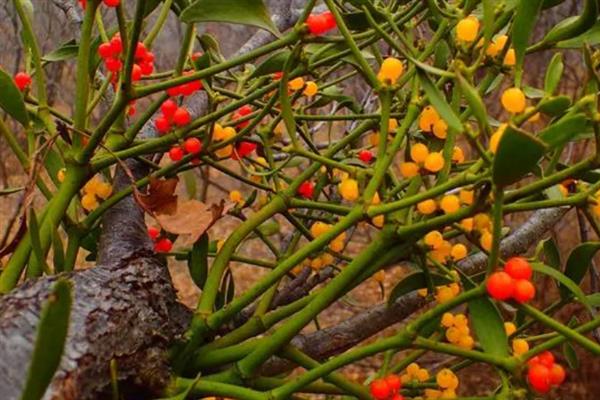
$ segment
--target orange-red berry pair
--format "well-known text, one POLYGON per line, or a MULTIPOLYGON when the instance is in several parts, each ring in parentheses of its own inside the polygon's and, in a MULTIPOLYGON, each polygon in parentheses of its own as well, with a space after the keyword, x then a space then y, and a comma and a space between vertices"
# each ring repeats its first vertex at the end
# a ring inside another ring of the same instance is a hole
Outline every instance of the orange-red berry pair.
POLYGON ((504 271, 499 271, 491 274, 487 281, 486 288, 489 295, 496 300, 504 301, 511 298, 520 303, 524 303, 533 299, 535 295, 535 287, 531 281, 532 273, 531 265, 524 259, 520 257, 513 257, 506 262, 504 271))
POLYGON ((154 243, 154 248, 155 252, 160 253, 167 253, 171 251, 173 245, 170 239, 166 238, 167 237, 160 238, 161 231, 157 228, 153 227, 149 227, 147 231, 149 236, 154 243))
POLYGON ((371 394, 375 400, 402 400, 403 396, 399 394, 402 385, 400 377, 394 374, 390 374, 384 378, 374 380, 370 385, 370 390, 371 394))
POLYGON ((312 14, 308 17, 306 22, 310 33, 314 35, 321 35, 333 29, 337 26, 335 19, 333 15, 330 11, 319 14, 312 14))
POLYGON ((176 126, 181 127, 185 126, 191 122, 191 115, 186 107, 179 107, 175 101, 168 99, 162 104, 161 109, 162 115, 156 118, 154 122, 156 130, 161 134, 167 134, 171 129, 173 124, 176 126))
POLYGON ((180 161, 186 153, 189 154, 197 154, 201 152, 202 148, 202 142, 197 138, 193 137, 187 139, 182 146, 175 146, 169 150, 169 155, 170 159, 175 162, 180 161))

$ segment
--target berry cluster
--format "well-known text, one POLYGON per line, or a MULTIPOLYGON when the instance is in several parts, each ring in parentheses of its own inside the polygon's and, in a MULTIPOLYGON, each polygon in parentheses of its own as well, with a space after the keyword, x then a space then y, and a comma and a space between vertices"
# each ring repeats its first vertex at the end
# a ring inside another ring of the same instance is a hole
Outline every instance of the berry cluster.
MULTIPOLYGON (((488 46, 486 50, 486 55, 492 58, 494 58, 501 54, 505 47, 508 40, 508 35, 500 35, 493 41, 488 46)), ((506 52, 502 63, 506 66, 514 66, 516 62, 516 54, 514 48, 509 48, 506 52)), ((483 38, 481 40, 479 44, 483 45, 483 38)))
POLYGON ((185 154, 199 154, 202 149, 202 143, 199 139, 195 137, 190 138, 186 139, 182 146, 175 146, 171 148, 169 152, 169 156, 172 161, 176 162, 181 160, 185 154))
POLYGON ((445 139, 447 135, 448 124, 442 119, 436 109, 432 106, 426 106, 422 111, 419 117, 419 127, 423 132, 428 133, 433 133, 434 136, 440 139, 445 139))
POLYGON ((25 72, 19 72, 13 77, 14 82, 18 89, 22 92, 29 88, 31 86, 32 80, 31 76, 25 72))
POLYGON ((465 349, 473 349, 475 343, 474 339, 470 334, 469 322, 467 318, 464 314, 458 314, 454 315, 450 313, 445 313, 442 318, 441 324, 447 329, 445 335, 448 342, 465 349))
MULTIPOLYGON (((124 46, 119 33, 116 33, 109 41, 101 44, 98 48, 98 54, 102 59, 107 70, 113 74, 113 82, 116 82, 118 73, 122 70, 123 66, 124 46)), ((154 70, 154 54, 148 50, 142 42, 138 42, 135 51, 135 62, 132 68, 132 73, 131 78, 133 82, 138 81, 145 76, 151 75, 154 70)))
POLYGON ((391 85, 395 84, 398 80, 403 74, 404 70, 404 66, 402 62, 398 59, 393 57, 389 57, 384 60, 381 66, 377 76, 382 83, 391 85))
MULTIPOLYGON (((234 112, 232 119, 234 121, 241 119, 246 116, 251 114, 253 111, 252 107, 249 105, 244 105, 234 112)), ((246 127, 250 124, 250 123, 251 122, 248 120, 241 122, 236 125, 236 129, 240 130, 246 127)))
POLYGON ((164 135, 171 131, 173 125, 180 127, 187 126, 191 121, 191 115, 185 106, 179 107, 175 101, 171 99, 167 99, 161 106, 161 115, 154 120, 155 127, 159 134, 164 135))
MULTIPOLYGON (((231 127, 224 127, 217 123, 216 122, 213 129, 212 138, 213 142, 217 143, 223 141, 230 140, 237 134, 235 128, 231 127)), ((216 150, 215 153, 218 157, 222 158, 231 157, 233 153, 234 149, 232 144, 229 144, 216 150)))
POLYGON ((531 281, 533 272, 531 266, 528 261, 520 257, 513 257, 507 261, 504 267, 504 271, 497 271, 490 275, 486 284, 487 292, 492 298, 503 301, 507 300, 511 298, 520 303, 524 303, 533 299, 535 295, 535 287, 531 281))
POLYGON ((318 14, 310 14, 307 19, 306 22, 310 33, 314 35, 322 35, 326 33, 331 30, 336 29, 337 25, 336 21, 333 15, 330 11, 328 11, 318 14))
POLYGON ((154 244, 154 251, 158 253, 167 253, 171 251, 173 244, 169 238, 165 237, 161 237, 161 230, 157 228, 153 227, 149 227, 147 231, 149 236, 152 240, 154 244))
POLYGON ((435 230, 428 233, 424 236, 424 242, 431 250, 428 254, 431 258, 439 262, 443 263, 449 258, 455 261, 461 260, 466 257, 468 250, 465 245, 460 243, 452 245, 449 241, 445 240, 441 232, 435 230))
MULTIPOLYGON (((83 195, 81 201, 82 207, 87 211, 91 211, 97 208, 99 204, 99 199, 106 200, 112 193, 112 187, 109 183, 102 181, 99 177, 94 177, 84 185, 83 189, 82 187, 83 195)), ((59 178, 60 181, 60 175, 59 178)))
MULTIPOLYGON (((310 231, 312 235, 316 238, 328 232, 332 227, 332 225, 321 221, 317 221, 311 226, 310 231)), ((338 252, 342 251, 345 245, 346 234, 347 233, 343 232, 332 240, 329 246, 331 250, 338 252)))
POLYGON ((401 375, 401 382, 404 383, 415 382, 422 383, 430 379, 430 375, 428 370, 420 367, 418 363, 413 362, 406 367, 405 373, 401 375))
MULTIPOLYGON (((184 83, 180 85, 172 87, 166 90, 166 93, 171 97, 184 96, 182 97, 190 96, 199 91, 203 89, 202 81, 198 80, 195 80, 190 82, 184 83)), ((186 76, 194 73, 193 71, 185 71, 182 76, 186 76)))
POLYGON ((374 380, 370 385, 370 390, 372 397, 376 400, 403 400, 404 398, 399 392, 402 386, 401 378, 394 374, 391 374, 383 378, 374 380))
POLYGON ((566 377, 566 371, 561 365, 555 362, 554 356, 550 351, 546 351, 528 360, 528 371, 527 375, 529 383, 534 390, 540 393, 548 393, 552 387, 556 387, 563 383, 566 377))
POLYGON ((440 389, 425 389, 424 394, 427 399, 452 399, 457 397, 456 390, 459 385, 459 380, 452 370, 446 368, 439 371, 436 375, 436 382, 440 389))

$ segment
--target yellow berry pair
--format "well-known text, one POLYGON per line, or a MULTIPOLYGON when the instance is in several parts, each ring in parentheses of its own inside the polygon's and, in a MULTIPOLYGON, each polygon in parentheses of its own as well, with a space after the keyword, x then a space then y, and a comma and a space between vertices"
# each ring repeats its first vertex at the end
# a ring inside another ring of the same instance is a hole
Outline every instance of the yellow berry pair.
POLYGON ((421 165, 428 171, 434 173, 438 172, 443 169, 445 162, 441 152, 430 152, 426 145, 422 143, 416 143, 410 147, 410 156, 413 162, 405 162, 400 165, 400 172, 404 177, 409 178, 418 175, 421 165))
MULTIPOLYGON (((488 46, 486 50, 486 55, 493 58, 497 57, 504 49, 508 40, 508 35, 500 35, 494 40, 488 46)), ((516 55, 515 51, 511 46, 506 52, 502 63, 506 66, 514 66, 516 62, 516 55)))
POLYGON ((419 119, 419 127, 423 132, 432 133, 439 139, 445 139, 447 135, 448 124, 442 119, 437 111, 433 106, 429 105, 424 108, 421 113, 419 119))
POLYGON ((84 195, 82 196, 81 203, 82 207, 87 211, 91 211, 95 209, 99 206, 99 199, 106 200, 112 193, 112 187, 109 183, 102 181, 99 177, 94 177, 84 185, 83 190, 84 195))
POLYGON ((418 363, 410 363, 407 367, 404 374, 400 376, 402 383, 417 382, 421 383, 430 379, 430 375, 427 369, 420 367, 418 363))
MULTIPOLYGON (((216 142, 224 141, 232 139, 236 134, 236 130, 232 127, 224 127, 217 123, 215 124, 213 129, 212 140, 216 142)), ((233 152, 233 144, 229 144, 216 150, 215 153, 218 157, 222 158, 226 158, 231 156, 233 152)))
POLYGON ((442 318, 441 323, 447 329, 445 335, 448 342, 465 349, 472 349, 476 343, 470 334, 469 323, 467 317, 463 314, 458 314, 454 315, 450 313, 445 313, 442 318))

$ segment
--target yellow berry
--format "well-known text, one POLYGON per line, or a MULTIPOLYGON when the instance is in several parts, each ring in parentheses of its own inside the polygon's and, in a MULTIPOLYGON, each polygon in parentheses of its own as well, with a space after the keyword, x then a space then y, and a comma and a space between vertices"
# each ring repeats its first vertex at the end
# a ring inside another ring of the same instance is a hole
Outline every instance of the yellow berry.
POLYGON ((465 245, 461 244, 457 244, 452 247, 451 253, 451 257, 455 260, 457 261, 462 259, 466 257, 468 253, 468 251, 465 245))
MULTIPOLYGON (((454 282, 448 285, 448 287, 454 296, 458 295, 460 292, 460 286, 458 283, 454 282)), ((458 321, 457 323, 459 323, 458 321)))
POLYGON ((349 201, 356 201, 359 197, 359 193, 358 182, 353 179, 344 179, 338 186, 340 194, 344 200, 349 201))
POLYGON ((88 181, 83 187, 83 192, 87 194, 96 194, 98 190, 100 184, 102 183, 100 179, 96 177, 94 177, 88 181))
POLYGON ((464 162, 465 158, 464 153, 461 147, 457 146, 454 146, 452 156, 452 161, 455 163, 460 164, 464 162))
POLYGON ((476 18, 472 17, 468 17, 459 21, 456 27, 456 36, 459 41, 469 42, 473 42, 476 38, 478 33, 479 27, 479 22, 476 18))
POLYGON ((457 398, 457 394, 456 394, 455 390, 451 389, 447 389, 441 392, 440 399, 448 400, 449 399, 453 399, 457 398))
POLYGON ((419 173, 419 167, 416 163, 410 162, 404 162, 400 164, 400 172, 402 176, 406 178, 410 178, 418 175, 419 173))
POLYGON ((471 190, 462 189, 459 193, 459 198, 462 204, 470 205, 473 204, 474 200, 474 192, 475 191, 471 190))
POLYGON ((468 324, 468 320, 464 313, 458 313, 460 314, 456 314, 454 319, 454 323, 457 328, 466 327, 468 324))
POLYGON ((473 218, 473 222, 476 229, 480 231, 489 230, 491 227, 491 221, 490 216, 484 213, 477 213, 473 218))
POLYGON ((316 270, 320 270, 323 266, 322 260, 318 257, 312 260, 310 265, 311 269, 316 270))
POLYGON ((417 294, 421 297, 427 297, 428 293, 428 289, 427 288, 417 289, 417 294))
POLYGON ((508 40, 508 36, 505 35, 501 35, 495 39, 489 46, 486 52, 487 55, 492 57, 496 57, 504 48, 508 40))
POLYGON ((428 233, 424 236, 424 240, 425 244, 435 249, 437 249, 441 247, 444 241, 443 236, 439 231, 435 230, 428 233))
POLYGON ((331 242, 329 247, 334 251, 336 252, 340 252, 343 250, 344 246, 344 241, 342 240, 335 239, 335 240, 331 242))
POLYGON ((445 162, 443 157, 441 153, 439 152, 431 152, 427 157, 425 160, 424 164, 424 168, 431 172, 439 172, 444 166, 445 162))
POLYGON ((506 110, 511 113, 520 113, 524 111, 526 107, 526 99, 524 93, 518 88, 509 88, 503 92, 501 99, 501 103, 506 110))
POLYGON ((419 163, 424 163, 427 158, 429 154, 429 151, 426 145, 422 143, 416 143, 411 147, 410 152, 411 158, 414 162, 419 163))
POLYGON ((443 287, 438 288, 436 295, 436 301, 440 304, 446 303, 447 302, 453 299, 455 296, 450 288, 446 286, 441 286, 443 287))
POLYGON ((447 136, 447 132, 448 126, 446 122, 442 119, 438 119, 440 120, 436 121, 433 127, 433 132, 436 137, 440 139, 445 139, 447 136))
POLYGON ((298 77, 288 82, 288 88, 291 90, 295 91, 299 90, 303 88, 305 83, 304 79, 302 77, 298 77))
POLYGON ((464 218, 460 223, 461 226, 465 231, 470 232, 473 230, 473 218, 464 218))
POLYGON ((60 183, 64 182, 65 177, 66 173, 66 169, 64 168, 62 168, 58 171, 57 175, 57 179, 60 183))
POLYGON ((457 344, 459 347, 470 350, 474 347, 475 343, 473 338, 469 335, 465 335, 460 338, 457 344))
POLYGON ((304 89, 303 94, 308 97, 311 97, 315 96, 318 92, 318 85, 313 81, 307 81, 304 89))
POLYGON ((409 375, 414 376, 417 374, 420 369, 420 366, 416 363, 413 362, 406 367, 406 371, 409 375))
POLYGON ((505 322, 504 325, 505 331, 508 337, 509 336, 510 336, 516 332, 517 328, 515 324, 511 322, 505 322))
POLYGON ((331 225, 321 221, 317 221, 311 226, 310 230, 313 237, 318 237, 324 234, 330 230, 332 226, 331 225))
POLYGON ((455 195, 445 195, 440 202, 440 207, 446 214, 453 213, 459 210, 460 206, 460 202, 459 198, 455 195))
POLYGON ((431 132, 434 128, 436 123, 441 120, 440 116, 436 110, 433 106, 426 106, 422 111, 419 118, 419 127, 422 131, 427 132, 431 132))
POLYGON ((489 148, 491 152, 495 154, 496 153, 499 142, 504 132, 508 125, 506 123, 502 123, 492 135, 490 138, 489 144, 489 148))
POLYGON ((442 326, 449 328, 453 326, 454 324, 454 315, 448 312, 447 312, 443 314, 441 322, 442 326))
POLYGON ((480 244, 483 249, 487 251, 490 251, 492 247, 492 238, 493 240, 492 234, 488 231, 487 230, 483 232, 482 233, 480 240, 480 244))
POLYGON ((427 400, 439 399, 441 397, 442 393, 440 390, 432 389, 425 389, 424 392, 424 394, 427 400))
POLYGON ((460 339, 461 335, 458 329, 454 327, 451 327, 446 330, 445 336, 449 343, 457 343, 460 339))
POLYGON ((368 136, 369 144, 374 147, 378 146, 379 142, 379 134, 380 133, 376 132, 374 133, 373 133, 368 136))
POLYGON ((458 379, 454 373, 454 372, 447 368, 440 370, 436 375, 436 382, 441 388, 448 389, 456 389, 458 386, 458 379))
POLYGON ((383 227, 385 222, 385 216, 383 215, 379 215, 372 218, 371 221, 373 225, 379 228, 383 227))
MULTIPOLYGON (((539 112, 537 112, 530 116, 527 121, 533 123, 537 122, 539 121, 541 117, 539 112)), ((536 108, 532 106, 528 107, 525 110, 526 113, 531 113, 536 108)))
POLYGON ((420 382, 422 382, 427 381, 430 377, 428 370, 424 368, 420 368, 415 375, 416 375, 416 379, 420 382))
POLYGON ((231 156, 233 152, 233 145, 231 144, 229 144, 224 147, 218 148, 220 149, 215 150, 215 154, 220 158, 227 158, 231 156))
POLYGON ((506 52, 503 62, 503 64, 506 66, 514 66, 516 63, 516 54, 514 49, 512 48, 506 52))
POLYGON ((334 256, 328 253, 324 253, 321 255, 321 259, 324 265, 329 265, 333 264, 335 260, 334 256))
POLYGON ((91 211, 97 208, 99 204, 95 195, 96 194, 90 193, 88 193, 83 196, 81 200, 81 204, 84 209, 88 211, 91 211))
POLYGON ((393 118, 390 118, 388 122, 388 131, 391 132, 395 131, 398 127, 398 123, 397 119, 393 118))
POLYGON ((417 209, 420 213, 424 215, 428 215, 434 213, 437 209, 437 205, 434 199, 427 199, 417 204, 417 209))
POLYGON ((529 349, 529 345, 527 341, 521 338, 517 338, 512 341, 512 345, 513 353, 518 356, 525 353, 530 350, 529 349))
POLYGON ((389 57, 383 61, 380 70, 378 74, 378 79, 385 83, 395 84, 402 75, 404 70, 404 66, 400 60, 392 57, 389 57))
POLYGON ((229 197, 232 202, 240 204, 241 203, 244 201, 242 196, 240 192, 236 190, 234 190, 229 193, 229 197))
POLYGON ((96 189, 96 195, 102 199, 105 200, 112 194, 112 186, 108 183, 104 182, 100 182, 97 186, 96 189))

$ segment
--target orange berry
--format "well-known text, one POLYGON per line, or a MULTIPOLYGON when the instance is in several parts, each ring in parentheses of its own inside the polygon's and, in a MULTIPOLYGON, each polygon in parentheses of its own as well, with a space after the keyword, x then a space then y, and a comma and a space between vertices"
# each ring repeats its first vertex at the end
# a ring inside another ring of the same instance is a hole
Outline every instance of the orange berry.
POLYGON ((445 139, 447 136, 447 132, 448 126, 446 122, 442 119, 440 118, 433 126, 433 132, 436 137, 440 139, 445 139))
POLYGON ((460 164, 464 162, 465 158, 462 148, 458 147, 459 146, 454 146, 452 156, 452 161, 455 163, 460 164))
POLYGON ((345 179, 338 185, 338 189, 343 199, 347 201, 354 201, 358 199, 359 195, 359 190, 357 181, 353 179, 345 179))
POLYGON ((420 213, 424 215, 428 215, 434 213, 437 209, 437 205, 434 199, 427 199, 417 204, 417 209, 420 213))
POLYGON ((303 94, 308 97, 311 97, 315 96, 318 92, 318 85, 313 81, 307 81, 304 89, 303 94))
POLYGON ((466 257, 468 253, 467 247, 465 245, 461 244, 457 244, 452 247, 451 252, 451 257, 455 260, 457 261, 462 259, 466 257))
POLYGON ((460 206, 460 202, 459 198, 455 195, 445 195, 440 202, 440 207, 446 214, 453 213, 459 210, 460 206))
POLYGON ((441 119, 436 109, 432 106, 426 106, 422 111, 419 118, 419 127, 422 131, 427 132, 432 132, 436 123, 441 119))
POLYGON ((524 111, 526 107, 526 99, 524 93, 518 88, 509 88, 503 92, 501 99, 501 103, 506 110, 511 113, 520 113, 524 111))
POLYGON ((400 60, 393 57, 389 57, 383 61, 380 70, 378 74, 378 79, 385 83, 395 84, 402 75, 404 70, 404 66, 400 60))
POLYGON ((444 241, 443 236, 439 231, 431 231, 425 235, 424 240, 425 244, 435 249, 437 249, 441 247, 444 241))
POLYGON ((457 40, 465 42, 473 42, 476 38, 478 33, 479 27, 479 21, 474 17, 468 17, 459 21, 456 27, 456 36, 457 40))
POLYGON ((486 288, 489 295, 494 299, 503 301, 509 299, 513 295, 515 288, 515 283, 513 278, 503 271, 499 271, 491 274, 486 283, 486 288))
POLYGON ((535 287, 531 281, 523 279, 516 279, 514 285, 514 289, 513 296, 516 301, 520 303, 525 303, 531 300, 535 297, 536 292, 535 287))
POLYGON ((406 178, 410 178, 418 175, 419 173, 419 167, 416 163, 410 162, 404 162, 400 164, 400 172, 402 176, 406 178))
POLYGON ((516 54, 514 49, 512 48, 506 52, 503 62, 503 64, 506 66, 514 66, 516 63, 516 54))
POLYGON ((416 143, 411 147, 410 152, 411 158, 414 162, 419 163, 421 163, 425 162, 429 154, 429 151, 426 145, 422 143, 416 143))
POLYGON ((518 356, 523 354, 529 351, 529 345, 527 341, 523 339, 519 338, 512 340, 512 345, 513 353, 518 356))

